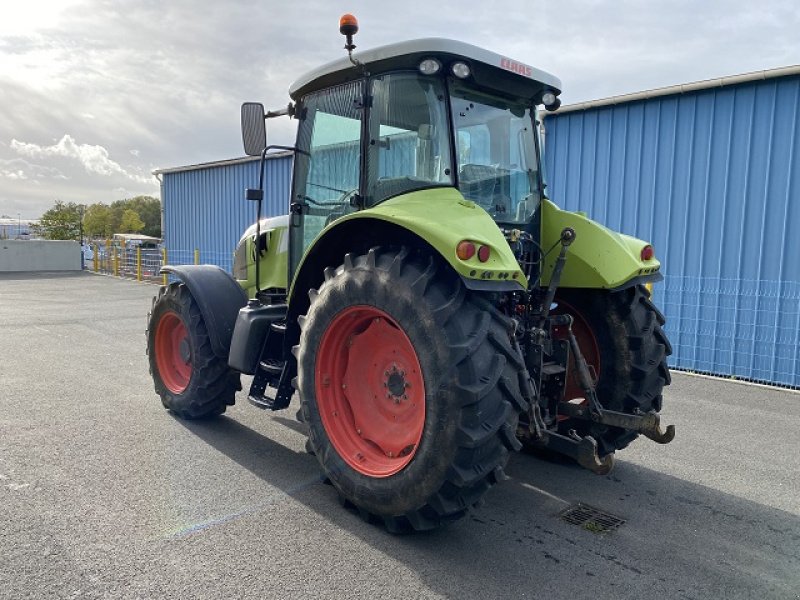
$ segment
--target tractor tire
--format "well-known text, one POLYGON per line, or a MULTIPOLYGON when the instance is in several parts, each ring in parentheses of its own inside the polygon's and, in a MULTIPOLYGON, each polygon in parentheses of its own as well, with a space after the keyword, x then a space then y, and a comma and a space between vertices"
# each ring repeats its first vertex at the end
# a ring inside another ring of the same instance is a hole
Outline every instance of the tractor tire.
POLYGON ((227 406, 235 404, 235 392, 241 389, 238 373, 229 368, 226 362, 215 355, 212 349, 204 320, 199 308, 191 293, 183 283, 177 282, 161 288, 153 301, 152 309, 148 317, 147 344, 150 372, 153 378, 155 390, 166 408, 181 418, 192 419, 217 416, 225 412, 227 406))
POLYGON ((522 447, 515 436, 519 412, 528 409, 519 390, 519 377, 524 365, 509 342, 511 323, 483 295, 468 291, 458 276, 436 258, 407 249, 372 248, 365 256, 346 255, 342 266, 326 269, 324 284, 309 293, 311 301, 307 315, 299 319, 302 330, 299 346, 294 347, 299 367, 295 384, 300 393, 302 417, 309 427, 309 445, 345 505, 353 505, 365 520, 382 522, 391 533, 430 529, 463 516, 493 485, 504 478, 503 468, 511 451, 522 447))
MULTIPOLYGON (((606 409, 632 414, 638 412, 662 411, 662 388, 672 382, 666 360, 673 350, 662 329, 666 319, 651 301, 649 292, 644 286, 639 285, 620 291, 561 289, 554 298, 559 307, 552 312, 573 314, 573 331, 587 362, 594 371, 597 380, 596 391, 599 402, 606 409)), ((598 453, 601 457, 627 446, 639 436, 636 432, 579 420, 566 419, 559 422, 558 431, 565 434, 572 429, 582 436, 590 435, 598 441, 598 453)), ((579 387, 571 358, 564 401, 584 397, 584 392, 579 387)))

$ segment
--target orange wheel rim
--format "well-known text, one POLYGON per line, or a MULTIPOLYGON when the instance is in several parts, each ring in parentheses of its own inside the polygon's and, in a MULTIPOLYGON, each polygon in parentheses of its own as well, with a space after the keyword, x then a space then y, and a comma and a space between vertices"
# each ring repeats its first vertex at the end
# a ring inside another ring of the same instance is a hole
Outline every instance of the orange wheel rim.
POLYGON ((400 471, 408 465, 416 454, 423 432, 426 411, 424 382, 420 363, 413 345, 406 334, 393 318, 384 311, 369 305, 357 305, 347 308, 336 315, 321 339, 315 373, 317 403, 324 428, 334 448, 347 464, 361 474, 372 477, 388 477, 400 471))
POLYGON ((188 333, 186 326, 178 314, 172 311, 167 311, 161 318, 156 329, 155 339, 156 364, 161 380, 170 392, 178 394, 183 392, 188 386, 192 374, 191 355, 188 333))

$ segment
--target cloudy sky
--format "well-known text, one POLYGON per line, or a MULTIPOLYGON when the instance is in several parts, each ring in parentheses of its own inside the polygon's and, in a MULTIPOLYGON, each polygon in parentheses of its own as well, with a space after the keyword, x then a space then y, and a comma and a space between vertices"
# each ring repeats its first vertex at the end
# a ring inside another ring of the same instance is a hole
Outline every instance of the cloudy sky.
MULTIPOLYGON (((246 100, 263 101, 270 109, 288 104, 287 86, 303 71, 343 55, 337 20, 342 12, 355 12, 362 26, 356 40, 360 49, 416 37, 450 37, 486 47, 559 75, 564 84, 563 102, 570 103, 663 86, 800 63, 800 8, 795 0, 719 0, 699 1, 592 0, 466 2, 462 1, 307 0, 295 2, 267 0, 27 0, 3 1, 0 10, 0 215, 35 219, 57 200, 85 203, 108 202, 139 194, 159 194, 151 170, 241 156, 239 105, 246 100)), ((292 144, 294 124, 285 118, 269 121, 270 142, 292 144)))

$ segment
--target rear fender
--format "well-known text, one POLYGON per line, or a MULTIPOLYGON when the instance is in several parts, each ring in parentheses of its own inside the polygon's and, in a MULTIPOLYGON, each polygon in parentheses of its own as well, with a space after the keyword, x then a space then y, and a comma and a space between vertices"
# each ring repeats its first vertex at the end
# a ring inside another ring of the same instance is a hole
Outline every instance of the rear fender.
POLYGON ((560 287, 605 289, 614 290, 626 288, 638 283, 654 282, 663 279, 660 270, 660 263, 655 257, 645 261, 641 259, 641 252, 648 242, 615 232, 588 218, 583 213, 564 211, 548 200, 543 200, 542 205, 542 225, 541 246, 545 252, 552 248, 543 262, 541 286, 548 286, 558 254, 556 248, 561 232, 566 226, 575 229, 576 237, 569 249, 560 281, 560 287))
POLYGON ((180 266, 163 266, 160 272, 171 274, 181 280, 187 287, 197 303, 209 334, 210 342, 215 355, 227 362, 234 328, 239 311, 247 302, 246 293, 233 277, 221 268, 210 265, 184 265, 180 266))

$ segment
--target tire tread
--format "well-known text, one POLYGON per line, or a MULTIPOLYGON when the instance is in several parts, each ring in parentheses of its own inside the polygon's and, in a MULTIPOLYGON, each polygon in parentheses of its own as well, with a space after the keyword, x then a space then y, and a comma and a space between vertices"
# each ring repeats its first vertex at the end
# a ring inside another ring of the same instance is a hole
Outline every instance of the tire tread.
MULTIPOLYGON (((396 248, 371 248, 367 254, 348 260, 354 270, 383 271, 396 286, 411 289, 429 309, 444 334, 436 338, 446 346, 438 349, 448 359, 436 394, 456 394, 458 399, 450 405, 458 408, 450 418, 457 422, 452 459, 438 489, 402 514, 381 514, 368 510, 371 520, 383 524, 388 531, 398 533, 431 529, 461 517, 498 481, 510 452, 521 447, 515 435, 520 407, 528 405, 521 397, 518 382, 523 363, 509 341, 510 321, 489 302, 476 293, 467 291, 458 277, 453 276, 442 263, 430 255, 420 255, 406 247, 396 248)), ((306 423, 311 423, 313 389, 306 389, 302 371, 313 367, 313 358, 305 357, 301 342, 299 363, 302 367, 296 384, 301 396, 301 410, 306 423)), ((326 286, 347 286, 347 276, 341 266, 332 277, 328 277, 314 296, 306 319, 300 322, 304 333, 312 320, 315 304, 323 299, 326 286)), ((333 447, 311 428, 310 442, 327 476, 332 469, 333 447)), ((334 473, 330 479, 350 504, 356 505, 353 494, 342 488, 334 473)), ((360 513, 367 510, 357 506, 360 513)))

